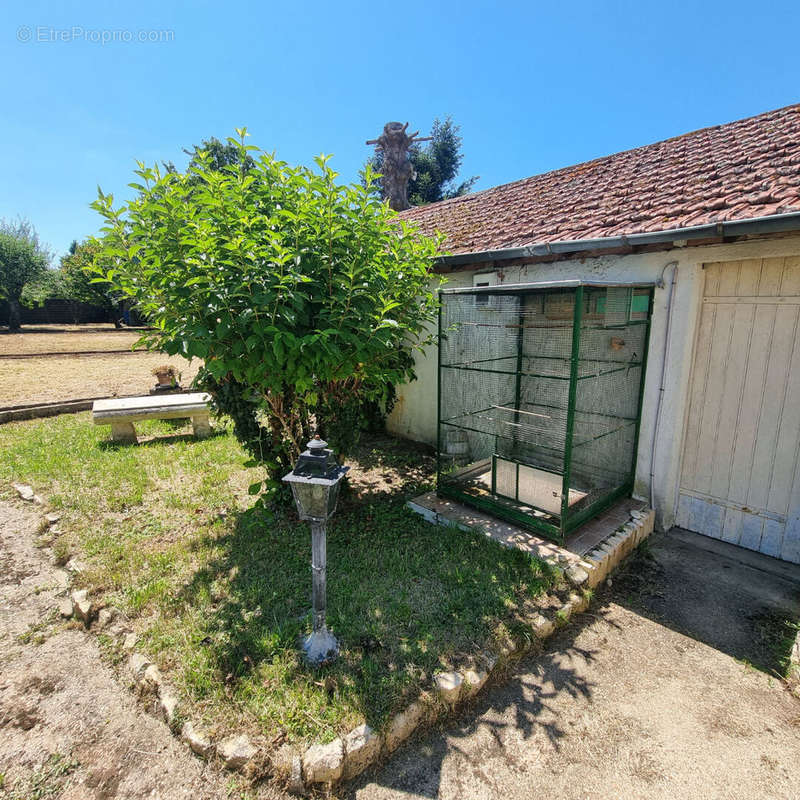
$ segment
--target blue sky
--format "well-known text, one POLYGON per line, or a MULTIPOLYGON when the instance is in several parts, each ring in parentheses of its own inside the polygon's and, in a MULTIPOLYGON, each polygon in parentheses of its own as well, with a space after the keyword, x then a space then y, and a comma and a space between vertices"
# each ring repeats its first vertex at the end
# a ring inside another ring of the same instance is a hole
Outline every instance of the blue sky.
POLYGON ((331 153, 342 179, 353 180, 369 151, 363 142, 377 135, 386 120, 408 121, 426 134, 434 117, 450 114, 462 128, 465 156, 462 175, 481 175, 476 188, 483 188, 800 101, 800 61, 797 56, 800 3, 795 2, 568 2, 534 3, 424 2, 403 4, 371 2, 141 2, 4 2, 0 25, 0 74, 4 75, 2 95, 0 217, 27 216, 57 253, 99 228, 98 217, 89 207, 98 186, 126 198, 136 159, 185 163, 181 149, 213 135, 223 138, 244 124, 252 134, 250 142, 293 163, 308 163, 319 152, 331 153), (170 31, 161 42, 135 42, 140 31, 170 31), (123 31, 135 41, 99 42, 104 32, 123 31))

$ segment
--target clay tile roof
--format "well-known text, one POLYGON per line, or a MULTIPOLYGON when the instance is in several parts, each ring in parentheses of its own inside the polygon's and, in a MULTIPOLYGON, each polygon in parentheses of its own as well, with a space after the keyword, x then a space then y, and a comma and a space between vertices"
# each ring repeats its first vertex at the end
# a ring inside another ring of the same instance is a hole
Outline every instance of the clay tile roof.
POLYGON ((743 120, 695 131, 667 140, 460 197, 402 211, 401 218, 417 223, 427 234, 438 230, 446 234, 445 247, 453 255, 565 241, 619 236, 800 211, 800 103, 743 120))

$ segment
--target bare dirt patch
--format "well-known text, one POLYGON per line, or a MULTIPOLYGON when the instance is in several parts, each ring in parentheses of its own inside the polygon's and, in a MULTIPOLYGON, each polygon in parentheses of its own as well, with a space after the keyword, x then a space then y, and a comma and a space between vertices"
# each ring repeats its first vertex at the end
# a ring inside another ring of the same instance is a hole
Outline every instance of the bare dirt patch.
POLYGON ((112 324, 99 325, 23 327, 20 333, 0 332, 0 374, 4 375, 0 387, 0 408, 94 398, 146 394, 156 382, 150 372, 155 367, 167 363, 174 365, 182 373, 181 384, 187 388, 196 375, 202 362, 132 349, 145 331, 137 329, 115 329, 112 324))
POLYGON ((57 609, 61 583, 58 569, 48 561, 47 552, 33 547, 39 516, 31 507, 0 501, 0 543, 3 555, 3 568, 0 572, 0 773, 3 777, 0 798, 60 797, 64 800, 110 800, 114 798, 208 798, 278 797, 272 787, 249 788, 214 765, 194 757, 169 731, 166 725, 143 712, 131 693, 100 654, 97 637, 59 619, 57 609))
POLYGON ((739 660, 779 677, 786 675, 788 655, 800 620, 800 566, 778 561, 754 552, 676 528, 665 535, 653 538, 614 580, 614 589, 617 596, 634 610, 705 643, 739 660))

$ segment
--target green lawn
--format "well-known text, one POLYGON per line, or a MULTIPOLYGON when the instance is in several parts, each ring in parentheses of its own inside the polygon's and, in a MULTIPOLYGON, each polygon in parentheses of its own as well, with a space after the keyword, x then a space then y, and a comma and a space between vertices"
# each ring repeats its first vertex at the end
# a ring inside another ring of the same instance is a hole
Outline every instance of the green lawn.
POLYGON ((141 423, 139 446, 116 446, 107 441, 110 429, 92 425, 88 413, 0 426, 0 490, 10 496, 8 481, 27 481, 62 514, 62 536, 53 548, 63 559, 72 553, 88 566, 79 579, 94 595, 128 614, 141 637, 137 646, 153 657, 188 704, 193 717, 202 719, 220 735, 242 728, 260 736, 293 740, 332 738, 365 720, 377 729, 429 684, 433 673, 442 667, 463 665, 480 649, 498 645, 510 635, 525 635, 525 613, 552 579, 545 565, 522 553, 505 549, 483 536, 430 525, 403 507, 408 496, 430 486, 433 459, 425 451, 385 436, 368 440, 351 463, 353 489, 343 497, 328 534, 328 623, 341 641, 339 661, 315 672, 298 658, 298 639, 310 630, 310 533, 292 514, 272 515, 253 506, 246 489, 260 474, 241 465, 247 459, 230 431, 218 421, 218 434, 198 442, 172 422, 141 423))

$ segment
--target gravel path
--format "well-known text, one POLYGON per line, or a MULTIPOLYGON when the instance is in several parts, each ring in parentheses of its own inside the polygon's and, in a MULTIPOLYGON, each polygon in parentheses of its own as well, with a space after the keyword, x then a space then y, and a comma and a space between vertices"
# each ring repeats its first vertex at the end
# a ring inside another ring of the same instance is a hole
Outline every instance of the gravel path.
MULTIPOLYGON (((0 501, 0 772, 3 776, 0 798, 59 797, 65 800, 108 800, 115 798, 209 799, 244 797, 235 779, 191 755, 184 745, 171 735, 166 725, 140 710, 131 692, 101 658, 97 637, 60 620, 57 609, 64 573, 51 565, 43 552, 32 545, 40 515, 34 507, 0 501)), ((258 797, 272 796, 267 788, 258 797)))
MULTIPOLYGON (((795 800, 800 797, 800 703, 778 681, 683 633, 640 606, 625 580, 614 580, 614 588, 598 598, 591 611, 550 640, 544 654, 525 660, 507 685, 490 690, 474 707, 442 729, 415 740, 381 768, 366 774, 347 794, 358 800, 410 800, 417 798, 488 800, 597 800, 609 798, 687 798, 795 800)), ((664 556, 665 571, 656 569, 677 597, 687 591, 678 574, 669 574, 669 558, 664 556)), ((647 594, 669 598, 669 588, 648 584, 647 594)), ((659 610, 667 615, 671 604, 663 601, 659 610)), ((749 609, 734 605, 732 614, 741 614, 749 609)))

